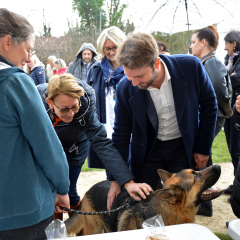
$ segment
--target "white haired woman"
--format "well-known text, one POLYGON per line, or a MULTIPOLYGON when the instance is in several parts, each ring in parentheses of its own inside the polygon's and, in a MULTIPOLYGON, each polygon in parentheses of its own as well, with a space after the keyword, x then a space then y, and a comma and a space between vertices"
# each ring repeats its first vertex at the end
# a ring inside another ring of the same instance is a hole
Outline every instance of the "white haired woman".
POLYGON ((50 56, 48 57, 47 72, 47 76, 50 78, 53 74, 54 62, 55 62, 57 58, 54 56, 50 56))
POLYGON ((53 74, 56 75, 56 74, 58 75, 63 74, 65 73, 67 69, 65 61, 62 59, 56 59, 54 63, 54 67, 55 69, 53 70, 53 74))
MULTIPOLYGON (((98 116, 100 121, 104 124, 107 131, 107 137, 112 139, 112 135, 115 115, 114 111, 115 101, 115 94, 117 86, 119 82, 124 76, 124 71, 122 67, 115 60, 115 56, 117 49, 124 40, 125 40, 126 36, 117 26, 112 26, 102 31, 100 35, 97 40, 97 46, 99 53, 98 57, 100 61, 96 62, 90 69, 87 78, 87 83, 94 88, 96 95, 96 107, 98 116)), ((89 167, 96 168, 105 168, 94 151, 90 145, 90 149, 88 159, 88 163, 89 167)))
POLYGON ((96 93, 97 107, 97 111, 100 121, 105 124, 106 129, 108 133, 108 137, 111 138, 114 121, 114 116, 115 94, 116 88, 118 83, 124 76, 124 71, 122 67, 115 61, 115 55, 118 47, 121 43, 126 37, 124 33, 118 28, 113 26, 106 29, 102 32, 97 40, 97 45, 99 53, 100 52, 99 56, 100 62, 96 62, 91 68, 88 75, 87 79, 87 83, 94 88, 96 93))

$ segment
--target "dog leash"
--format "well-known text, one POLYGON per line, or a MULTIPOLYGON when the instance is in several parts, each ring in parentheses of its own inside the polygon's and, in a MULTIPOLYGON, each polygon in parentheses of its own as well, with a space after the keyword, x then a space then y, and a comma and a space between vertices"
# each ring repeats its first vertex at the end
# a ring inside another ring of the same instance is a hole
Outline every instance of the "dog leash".
POLYGON ((108 211, 92 212, 84 212, 77 210, 70 209, 63 207, 59 206, 60 209, 68 212, 71 212, 84 215, 102 215, 116 212, 122 210, 120 209, 129 208, 131 204, 133 204, 136 200, 132 198, 131 199, 127 201, 128 202, 119 207, 115 209, 108 211))

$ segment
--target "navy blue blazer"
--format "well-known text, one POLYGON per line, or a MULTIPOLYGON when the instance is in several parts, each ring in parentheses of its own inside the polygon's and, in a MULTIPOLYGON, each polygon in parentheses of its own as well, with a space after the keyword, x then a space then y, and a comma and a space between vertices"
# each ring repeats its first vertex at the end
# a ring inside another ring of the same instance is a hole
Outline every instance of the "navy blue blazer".
MULTIPOLYGON (((159 55, 166 65, 170 73, 177 120, 178 124, 188 156, 191 169, 196 167, 193 155, 195 152, 201 154, 210 155, 211 148, 214 137, 215 127, 218 109, 216 97, 213 87, 206 71, 199 59, 195 57, 186 55, 173 55, 173 56, 159 55)), ((151 97, 148 90, 141 90, 137 87, 133 87, 131 82, 125 77, 118 85, 116 93, 115 118, 114 131, 112 139, 116 147, 126 162, 129 161, 128 164, 136 180, 140 174, 143 163, 151 153, 157 138, 158 130, 158 117, 151 97), (131 141, 130 152, 131 157, 128 161, 129 154, 129 145, 131 141)))

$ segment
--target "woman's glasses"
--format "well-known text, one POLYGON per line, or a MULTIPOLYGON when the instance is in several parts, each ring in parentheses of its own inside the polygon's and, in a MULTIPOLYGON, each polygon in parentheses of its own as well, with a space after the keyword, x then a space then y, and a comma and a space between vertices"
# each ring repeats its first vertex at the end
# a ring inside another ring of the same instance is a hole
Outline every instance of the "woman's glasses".
POLYGON ((104 48, 103 49, 105 53, 110 53, 112 49, 113 52, 116 52, 118 47, 116 46, 115 46, 111 48, 108 47, 104 48))
POLYGON ((74 106, 71 108, 65 107, 67 108, 60 108, 56 106, 54 102, 53 103, 58 110, 63 114, 64 114, 68 112, 70 111, 68 110, 72 110, 74 112, 79 110, 81 105, 82 104, 75 106, 74 106))
POLYGON ((23 48, 27 51, 29 58, 31 58, 36 52, 37 51, 32 51, 25 47, 21 44, 23 48))

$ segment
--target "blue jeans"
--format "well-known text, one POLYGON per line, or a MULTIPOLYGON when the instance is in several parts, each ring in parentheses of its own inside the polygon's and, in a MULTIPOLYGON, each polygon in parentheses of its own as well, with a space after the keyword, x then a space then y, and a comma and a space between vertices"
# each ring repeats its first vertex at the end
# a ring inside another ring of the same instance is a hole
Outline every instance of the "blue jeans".
POLYGON ((236 122, 234 121, 233 116, 231 117, 226 119, 224 127, 224 130, 228 147, 230 155, 231 155, 232 161, 234 168, 234 177, 236 172, 236 171, 239 160, 240 154, 240 130, 237 130, 235 127, 236 122))
POLYGON ((77 181, 81 171, 81 167, 73 168, 70 167, 69 170, 69 175, 70 185, 68 194, 69 194, 70 201, 70 205, 72 206, 76 206, 78 203, 80 199, 77 192, 77 181))
POLYGON ((42 240, 46 239, 45 228, 54 220, 54 216, 52 216, 44 220, 37 224, 30 226, 22 228, 0 231, 0 240, 42 240))

